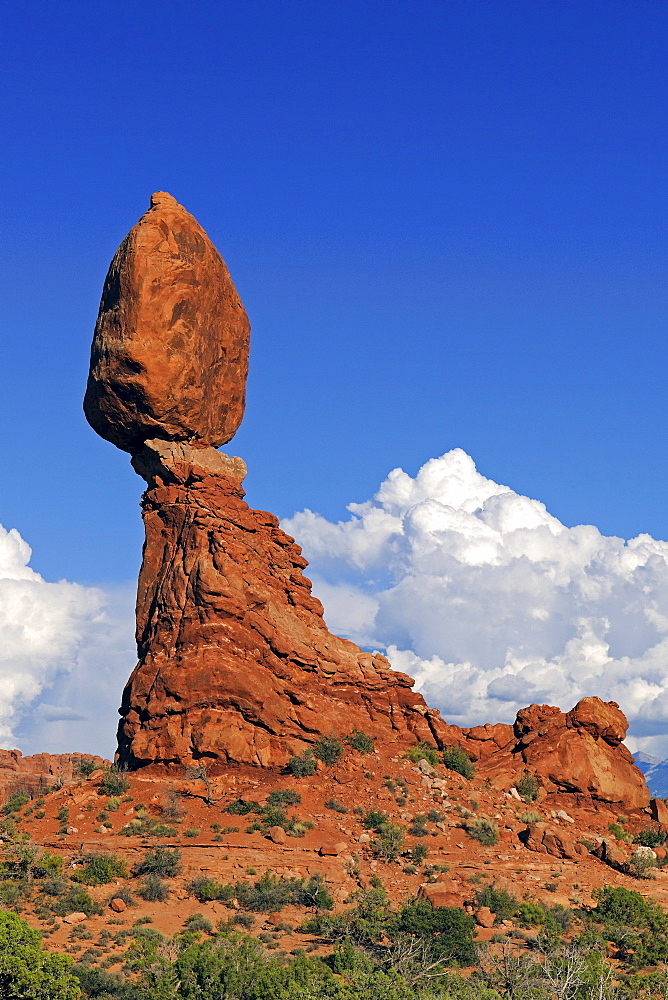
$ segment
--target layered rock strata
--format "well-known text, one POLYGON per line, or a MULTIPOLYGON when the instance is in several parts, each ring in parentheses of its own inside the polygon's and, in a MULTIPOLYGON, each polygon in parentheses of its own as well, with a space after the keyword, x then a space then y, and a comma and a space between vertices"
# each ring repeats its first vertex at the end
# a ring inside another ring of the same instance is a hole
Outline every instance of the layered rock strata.
POLYGON ((142 501, 146 539, 137 600, 137 636, 139 663, 125 689, 119 733, 120 760, 132 768, 153 763, 182 763, 197 760, 277 766, 324 734, 343 735, 358 727, 371 735, 441 742, 448 728, 412 689, 412 679, 392 670, 384 656, 363 652, 353 643, 330 634, 324 622, 322 604, 312 595, 310 582, 302 573, 307 564, 294 540, 280 529, 276 516, 248 507, 240 482, 241 462, 213 450, 150 441, 132 462, 150 484, 142 501))

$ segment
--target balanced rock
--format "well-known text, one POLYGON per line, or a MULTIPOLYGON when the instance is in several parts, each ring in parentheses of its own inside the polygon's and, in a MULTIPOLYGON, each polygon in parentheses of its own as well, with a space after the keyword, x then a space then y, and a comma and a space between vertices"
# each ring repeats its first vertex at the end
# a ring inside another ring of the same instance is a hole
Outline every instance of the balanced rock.
POLYGON ((248 318, 222 258, 198 222, 168 193, 158 192, 151 197, 151 206, 125 238, 113 259, 106 278, 91 351, 91 366, 83 408, 90 424, 103 437, 132 454, 148 439, 199 442, 216 447, 230 441, 243 418, 250 332, 248 318))

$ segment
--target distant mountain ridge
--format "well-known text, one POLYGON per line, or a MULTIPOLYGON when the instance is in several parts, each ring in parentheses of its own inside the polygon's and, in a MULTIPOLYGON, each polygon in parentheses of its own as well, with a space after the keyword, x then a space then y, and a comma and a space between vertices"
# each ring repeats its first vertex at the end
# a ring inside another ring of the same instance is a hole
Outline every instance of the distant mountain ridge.
POLYGON ((662 760, 647 754, 640 752, 634 755, 634 762, 643 775, 652 796, 659 798, 664 798, 668 797, 668 760, 662 760))

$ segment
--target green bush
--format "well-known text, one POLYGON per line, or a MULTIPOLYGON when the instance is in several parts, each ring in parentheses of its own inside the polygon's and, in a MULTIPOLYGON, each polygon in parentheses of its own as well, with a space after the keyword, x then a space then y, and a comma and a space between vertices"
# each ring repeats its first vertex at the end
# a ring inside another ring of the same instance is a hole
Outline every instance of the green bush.
POLYGON ((427 817, 423 814, 416 814, 413 818, 408 831, 411 836, 418 837, 429 836, 429 831, 426 825, 427 817))
POLYGON ((286 766, 289 773, 296 777, 306 777, 315 774, 317 767, 316 759, 310 750, 306 750, 303 754, 294 756, 289 759, 286 766))
POLYGON ((280 790, 275 790, 270 793, 267 799, 267 804, 270 806, 295 805, 301 803, 301 795, 290 789, 284 789, 280 790))
POLYGON ((113 767, 106 769, 106 770, 100 783, 99 788, 99 794, 109 796, 120 796, 129 790, 130 783, 127 777, 120 773, 113 767))
POLYGON ((258 811, 260 807, 258 803, 254 801, 247 801, 241 798, 239 798, 228 804, 224 811, 233 815, 246 815, 252 812, 258 811))
POLYGON ((439 764, 439 756, 437 750, 429 743, 421 741, 416 746, 411 748, 404 754, 404 758, 416 763, 422 760, 426 761, 431 765, 435 767, 439 764))
POLYGON ((81 758, 77 764, 74 772, 80 777, 87 778, 96 770, 98 766, 92 758, 81 758))
POLYGON ((403 830, 400 826, 386 821, 377 828, 377 837, 371 842, 371 849, 374 856, 386 861, 395 861, 402 850, 405 839, 405 835, 403 830))
POLYGON ((13 793, 2 807, 2 813, 6 815, 10 815, 17 812, 29 803, 30 797, 25 793, 13 793))
POLYGON ((195 828, 191 827, 184 831, 184 836, 190 838, 197 838, 201 832, 200 828, 195 828))
POLYGON ((667 837, 661 831, 650 828, 645 828, 637 833, 633 838, 633 843, 652 848, 663 845, 667 837))
POLYGON ((213 934, 213 926, 211 920, 207 918, 201 913, 194 913, 185 920, 184 925, 189 931, 194 933, 201 932, 209 934, 213 934))
POLYGON ((367 811, 362 820, 362 824, 365 829, 370 829, 379 830, 382 825, 388 821, 389 817, 383 810, 371 809, 367 811))
POLYGON ((633 839, 632 835, 628 834, 619 823, 613 822, 608 823, 608 831, 614 835, 616 839, 622 842, 631 843, 633 839))
POLYGON ((107 884, 117 878, 128 878, 128 871, 125 862, 112 853, 102 855, 88 855, 83 858, 83 867, 72 874, 72 881, 92 886, 107 884))
POLYGON ((325 802, 325 808, 338 812, 342 814, 347 814, 349 811, 348 807, 341 803, 335 798, 332 797, 325 802))
POLYGON ((324 763, 329 766, 336 764, 340 759, 343 753, 343 746, 338 739, 332 737, 322 736, 315 744, 313 748, 313 752, 316 757, 324 763))
POLYGON ((499 833, 497 825, 491 819, 485 818, 474 818, 467 821, 464 825, 464 827, 469 836, 476 840, 485 846, 491 846, 497 843, 499 838, 499 833))
POLYGON ((470 781, 475 773, 475 769, 468 755, 465 751, 458 747, 447 747, 443 753, 443 762, 447 768, 461 775, 470 781))
POLYGON ((519 902, 516 897, 510 893, 491 884, 476 892, 476 902, 479 907, 487 907, 496 915, 497 921, 508 919, 514 915, 518 910, 519 902))
POLYGON ((160 876, 156 874, 148 874, 137 890, 138 895, 146 901, 155 902, 163 902, 169 897, 169 888, 160 876))
POLYGON ((427 816, 427 821, 434 823, 443 822, 445 818, 445 814, 440 810, 436 808, 433 808, 428 811, 427 816))
POLYGON ((175 877, 179 875, 181 870, 181 855, 178 850, 161 847, 157 847, 154 851, 147 852, 143 860, 134 867, 133 874, 140 876, 145 875, 155 875, 163 877, 175 877))
POLYGON ((475 961, 476 951, 474 940, 475 923, 473 917, 456 907, 432 907, 429 901, 420 899, 404 904, 393 922, 394 929, 428 941, 436 956, 443 956, 446 962, 470 966, 475 961))
POLYGON ((515 784, 516 790, 522 797, 527 804, 537 799, 540 785, 537 777, 525 770, 522 775, 515 784))
POLYGON ((375 752, 375 742, 371 736, 355 728, 352 734, 345 740, 351 748, 363 754, 369 754, 375 752))
POLYGON ((74 912, 82 912, 89 916, 96 914, 100 914, 102 911, 100 904, 93 900, 85 888, 72 886, 67 892, 62 895, 57 897, 57 901, 52 905, 52 909, 55 914, 62 917, 74 912))
POLYGON ((14 913, 0 912, 0 995, 5 1000, 78 1000, 80 993, 78 980, 72 975, 72 961, 70 957, 62 954, 49 954, 42 950, 40 933, 32 929, 14 913))
POLYGON ((418 864, 423 862, 428 856, 429 852, 426 846, 421 843, 417 843, 412 849, 411 854, 412 860, 418 864))

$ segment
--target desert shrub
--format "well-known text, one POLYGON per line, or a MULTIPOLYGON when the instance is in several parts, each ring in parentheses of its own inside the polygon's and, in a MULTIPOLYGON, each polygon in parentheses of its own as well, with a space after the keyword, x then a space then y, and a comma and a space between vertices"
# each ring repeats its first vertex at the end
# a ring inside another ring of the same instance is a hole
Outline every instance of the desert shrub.
POLYGON ((533 802, 537 799, 540 785, 537 777, 525 770, 522 775, 515 784, 516 790, 527 803, 533 802))
POLYGON ((315 774, 317 767, 316 759, 310 750, 306 750, 303 754, 294 756, 289 759, 286 766, 289 773, 296 777, 306 777, 315 774))
POLYGON ((666 836, 661 831, 650 828, 645 828, 637 833, 633 838, 633 843, 652 848, 665 844, 666 836))
POLYGON ((156 874, 148 874, 137 890, 138 895, 146 901, 155 902, 163 902, 169 897, 169 888, 160 876, 156 874))
POLYGON ((201 902, 206 902, 218 900, 228 902, 234 898, 234 886, 229 884, 223 884, 212 878, 198 877, 190 882, 187 887, 188 891, 193 895, 201 902))
POLYGON ((418 864, 423 862, 428 856, 429 852, 426 846, 421 843, 417 843, 412 849, 411 854, 412 860, 418 864))
POLYGON ((332 797, 326 801, 325 806, 328 809, 338 812, 342 814, 347 814, 349 811, 348 807, 341 803, 335 798, 332 797))
POLYGON ((128 878, 128 871, 125 862, 112 853, 102 855, 88 855, 83 858, 83 867, 72 874, 72 881, 92 886, 107 884, 116 878, 128 878))
POLYGON ((29 803, 30 797, 25 793, 14 793, 9 797, 7 801, 2 807, 2 813, 6 815, 10 815, 17 812, 29 803))
POLYGON ((517 817, 518 821, 531 825, 541 821, 541 814, 534 810, 522 810, 517 813, 517 817))
POLYGON ((267 798, 267 804, 270 806, 295 805, 301 803, 301 795, 290 789, 282 789, 272 791, 267 798))
POLYGON ((469 780, 473 778, 475 771, 474 767, 468 755, 465 751, 458 747, 447 747, 443 753, 443 762, 447 768, 461 775, 469 780))
POLYGON ((339 761, 343 753, 343 744, 337 739, 332 737, 322 736, 316 743, 313 748, 313 752, 316 757, 328 766, 332 766, 339 761))
POLYGON ((195 838, 199 836, 201 832, 200 828, 195 828, 191 827, 184 831, 184 836, 190 838, 195 838))
POLYGON ((211 920, 207 918, 201 913, 194 913, 185 920, 184 925, 186 929, 194 933, 201 932, 209 934, 213 934, 213 926, 211 920))
POLYGON ((440 810, 436 808, 433 808, 428 811, 427 816, 427 821, 434 823, 442 822, 445 818, 445 814, 440 810))
POLYGON ((127 777, 120 773, 113 767, 107 768, 100 783, 99 788, 99 794, 109 796, 119 796, 124 794, 129 789, 130 783, 127 777))
POLYGON ((375 743, 372 737, 362 731, 355 729, 351 735, 347 737, 346 741, 351 748, 363 754, 369 754, 375 752, 375 743))
POLYGON ((490 818, 474 818, 469 820, 464 824, 464 828, 470 837, 478 841, 485 846, 491 846, 497 843, 499 838, 499 833, 497 825, 490 818))
POLYGON ((121 803, 121 798, 118 796, 114 796, 109 798, 108 802, 106 804, 106 810, 113 812, 117 811, 120 807, 121 803))
POLYGON ((627 833, 619 823, 615 822, 608 823, 608 831, 613 834, 617 840, 628 843, 632 843, 633 837, 627 833))
POLYGON ((652 869, 656 867, 656 858, 651 848, 646 846, 638 846, 628 861, 628 868, 631 874, 638 878, 648 878, 653 877, 652 873, 652 869))
POLYGON ((142 816, 132 820, 118 831, 118 836, 134 836, 164 838, 178 836, 178 831, 173 827, 168 826, 149 816, 142 816))
POLYGON ((479 907, 486 906, 496 915, 498 921, 512 917, 518 909, 519 903, 516 897, 505 890, 498 888, 495 885, 491 884, 476 892, 476 901, 479 907))
POLYGON ((371 809, 367 811, 362 820, 362 824, 365 829, 373 829, 378 830, 380 826, 388 821, 389 817, 383 810, 371 809))
POLYGON ((474 940, 475 924, 473 917, 456 907, 432 907, 428 900, 418 899, 403 905, 393 922, 392 930, 413 935, 428 942, 436 957, 442 957, 444 961, 462 965, 471 965, 475 961, 476 951, 474 940))
POLYGON ((416 814, 413 818, 408 831, 411 836, 418 837, 429 836, 429 831, 426 825, 426 816, 423 814, 416 814))
POLYGON ((259 804, 254 801, 247 801, 241 798, 238 798, 225 807, 224 811, 230 814, 237 815, 246 815, 252 812, 260 810, 259 804))
POLYGON ((405 836, 403 829, 399 826, 390 822, 386 822, 377 827, 377 837, 371 842, 371 849, 374 856, 386 861, 395 861, 399 855, 404 844, 405 836))
POLYGON ((425 760, 435 768, 439 762, 439 758, 437 750, 429 743, 422 741, 415 746, 411 748, 404 754, 404 758, 416 763, 421 760, 425 760))
POLYGON ((82 912, 89 916, 103 912, 100 904, 93 900, 87 890, 79 886, 73 886, 65 893, 57 898, 57 901, 52 905, 52 909, 55 914, 61 917, 73 912, 82 912))
POLYGON ((75 768, 75 773, 80 777, 87 778, 97 769, 98 765, 96 765, 95 761, 90 758, 81 758, 75 768))
POLYGON ((158 847, 153 851, 147 852, 143 860, 134 867, 133 874, 140 876, 145 875, 155 875, 163 877, 176 877, 180 872, 181 853, 177 850, 162 847, 158 847))

